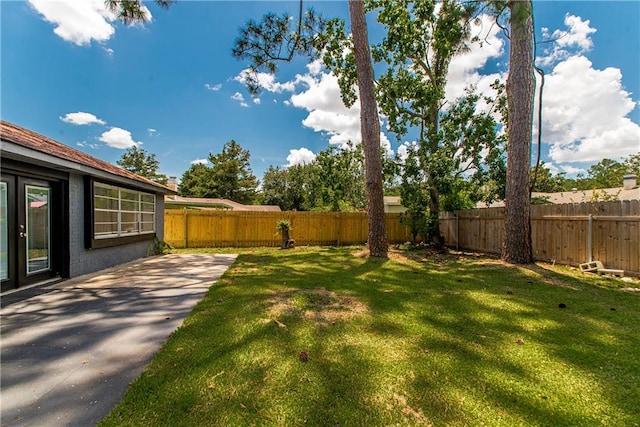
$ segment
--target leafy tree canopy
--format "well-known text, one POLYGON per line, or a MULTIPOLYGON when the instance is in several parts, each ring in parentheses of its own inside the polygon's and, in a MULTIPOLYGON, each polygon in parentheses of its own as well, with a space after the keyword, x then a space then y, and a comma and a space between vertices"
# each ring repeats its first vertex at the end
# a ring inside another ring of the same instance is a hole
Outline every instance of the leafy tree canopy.
POLYGON ((167 184, 167 176, 163 174, 158 174, 159 162, 154 154, 147 154, 146 150, 141 149, 134 145, 127 150, 116 163, 121 167, 153 181, 165 185, 167 184))
POLYGON ((278 205, 282 210, 301 211, 309 210, 312 208, 309 204, 308 190, 311 185, 311 175, 312 171, 310 165, 296 165, 286 168, 276 167, 270 166, 265 172, 262 182, 262 188, 263 204, 278 205))
POLYGON ((350 143, 345 147, 341 148, 332 146, 318 153, 314 161, 304 165, 298 165, 287 168, 271 167, 265 172, 262 184, 262 192, 265 204, 278 204, 283 210, 350 211, 360 211, 365 209, 367 204, 364 173, 364 159, 361 146, 350 143))
MULTIPOLYGON (((621 187, 623 184, 623 177, 629 174, 633 174, 640 178, 640 153, 622 159, 618 161, 606 158, 597 163, 592 165, 587 171, 586 175, 580 174, 575 178, 570 178, 563 172, 554 175, 543 161, 539 166, 534 186, 532 191, 537 192, 545 192, 550 193, 554 192, 569 191, 573 189, 582 190, 590 190, 621 187)), ((531 168, 531 177, 532 183, 535 168, 531 168)))
MULTIPOLYGON (((377 97, 380 108, 387 117, 390 130, 400 138, 411 132, 417 133, 416 168, 408 167, 403 173, 403 185, 420 182, 428 197, 413 197, 416 193, 413 187, 400 192, 411 199, 403 200, 403 204, 412 206, 419 202, 424 203, 421 208, 415 207, 411 212, 428 211, 431 237, 427 239, 439 242, 438 213, 441 209, 440 201, 444 198, 450 201, 450 206, 461 206, 461 201, 453 203, 454 193, 466 178, 476 181, 474 185, 492 191, 482 194, 489 200, 503 196, 504 154, 504 138, 496 134, 497 125, 493 114, 497 109, 505 116, 504 86, 497 83, 493 86, 499 96, 494 99, 478 95, 472 88, 452 105, 445 101, 446 79, 451 58, 469 48, 469 23, 474 11, 469 2, 450 1, 407 1, 376 0, 368 2, 369 9, 377 12, 377 20, 387 31, 381 43, 372 48, 373 57, 383 71, 377 82, 377 97), (480 100, 495 109, 478 114, 475 108, 480 100)), ((324 64, 338 74, 343 100, 347 105, 356 100, 354 89, 356 82, 353 66, 352 44, 346 35, 343 22, 333 20, 328 24, 324 64)), ((468 194, 481 194, 469 189, 468 194)))
POLYGON ((622 186, 624 175, 633 174, 640 178, 640 152, 627 158, 623 158, 621 162, 606 158, 593 165, 588 169, 586 178, 579 179, 579 189, 590 189, 613 188, 622 186))
POLYGON ((536 173, 536 168, 532 167, 530 171, 531 183, 533 183, 532 192, 539 192, 550 193, 570 190, 572 187, 566 188, 573 183, 570 179, 566 178, 566 173, 562 172, 554 175, 546 165, 544 161, 539 164, 536 173))

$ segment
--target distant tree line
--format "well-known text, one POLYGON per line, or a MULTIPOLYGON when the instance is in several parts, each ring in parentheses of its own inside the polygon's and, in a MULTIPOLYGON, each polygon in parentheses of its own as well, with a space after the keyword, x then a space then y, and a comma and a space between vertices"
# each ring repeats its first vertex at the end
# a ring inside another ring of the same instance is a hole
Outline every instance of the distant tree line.
MULTIPOLYGON (((223 198, 240 203, 277 205, 283 210, 310 211, 365 211, 367 203, 364 160, 361 144, 348 143, 343 147, 332 146, 318 153, 313 161, 304 164, 289 166, 269 166, 259 183, 250 166, 250 152, 232 140, 224 145, 220 153, 209 153, 207 164, 194 164, 182 174, 177 192, 184 197, 211 198, 223 198)), ((439 204, 441 212, 473 208, 480 202, 490 202, 504 199, 505 179, 504 150, 495 154, 492 169, 454 168, 439 176, 439 204)), ((385 196, 400 196, 402 203, 408 210, 405 221, 417 235, 427 231, 429 220, 429 183, 421 174, 420 158, 415 153, 417 145, 409 145, 405 156, 390 157, 381 152, 385 196)), ((574 178, 568 177, 565 172, 553 173, 545 161, 530 170, 532 192, 550 193, 576 190, 580 191, 596 189, 622 187, 623 175, 634 174, 640 177, 640 152, 618 161, 605 158, 574 178)), ((116 163, 125 169, 162 184, 168 183, 166 175, 159 173, 159 162, 155 155, 137 147, 131 147, 116 163)))
POLYGON ((640 178, 640 152, 618 161, 606 158, 593 165, 584 173, 577 174, 576 178, 567 177, 565 172, 554 174, 544 162, 541 163, 538 169, 537 175, 534 183, 535 168, 530 169, 531 181, 534 184, 532 190, 535 192, 542 192, 549 193, 566 191, 570 191, 574 189, 581 191, 586 190, 621 187, 624 175, 633 174, 640 178))

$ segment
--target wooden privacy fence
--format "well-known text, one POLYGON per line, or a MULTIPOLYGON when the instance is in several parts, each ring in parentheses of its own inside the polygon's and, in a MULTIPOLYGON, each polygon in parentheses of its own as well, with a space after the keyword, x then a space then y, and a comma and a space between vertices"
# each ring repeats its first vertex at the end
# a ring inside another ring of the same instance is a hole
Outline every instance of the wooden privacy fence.
MULTIPOLYGON (((552 261, 564 264, 574 265, 593 260, 602 261, 607 268, 622 269, 629 272, 640 273, 640 200, 532 206, 532 241, 534 256, 537 260, 552 261)), ((265 212, 209 210, 184 210, 165 210, 165 241, 177 248, 194 247, 237 247, 280 246, 281 239, 274 229, 280 220, 290 220, 292 227, 291 236, 298 245, 340 245, 363 244, 367 241, 367 215, 363 213, 323 212, 265 212)), ((441 228, 446 244, 451 247, 488 253, 501 253, 504 223, 504 208, 485 208, 441 213, 441 228)), ((399 214, 386 214, 387 234, 390 243, 401 243, 411 240, 410 232, 400 223, 399 214)))
MULTIPOLYGON (((532 227, 532 244, 535 259, 573 265, 595 260, 602 261, 606 268, 620 269, 636 273, 640 272, 640 200, 635 200, 555 205, 540 205, 531 207, 532 227)), ((442 213, 441 218, 441 230, 448 246, 488 253, 500 253, 504 228, 504 208, 485 208, 442 213)))
MULTIPOLYGON (((276 232, 276 224, 282 220, 289 220, 291 224, 291 237, 295 240, 297 245, 340 245, 363 244, 367 241, 368 226, 366 213, 325 212, 284 212, 201 210, 170 210, 165 211, 164 240, 175 248, 216 247, 242 247, 281 246, 281 237, 276 232)), ((410 237, 400 223, 398 214, 386 214, 387 234, 390 243, 403 243, 410 237)))

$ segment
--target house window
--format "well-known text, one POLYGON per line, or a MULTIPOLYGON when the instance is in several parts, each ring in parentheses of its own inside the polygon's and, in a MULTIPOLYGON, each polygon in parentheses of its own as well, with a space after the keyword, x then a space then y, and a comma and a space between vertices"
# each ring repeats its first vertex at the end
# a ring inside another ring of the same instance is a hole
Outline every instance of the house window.
POLYGON ((105 184, 94 182, 93 187, 93 239, 107 239, 155 233, 155 195, 105 184))

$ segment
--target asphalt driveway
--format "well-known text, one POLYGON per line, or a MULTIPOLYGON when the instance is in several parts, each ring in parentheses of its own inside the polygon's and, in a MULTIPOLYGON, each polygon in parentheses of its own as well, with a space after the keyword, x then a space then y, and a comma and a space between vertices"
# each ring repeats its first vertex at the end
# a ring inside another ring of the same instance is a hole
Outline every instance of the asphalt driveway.
POLYGON ((1 320, 1 426, 94 426, 123 396, 130 382, 141 373, 172 332, 179 326, 210 287, 235 260, 236 255, 184 254, 169 254, 140 260, 52 285, 23 291, 2 297, 1 320))

